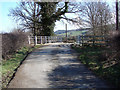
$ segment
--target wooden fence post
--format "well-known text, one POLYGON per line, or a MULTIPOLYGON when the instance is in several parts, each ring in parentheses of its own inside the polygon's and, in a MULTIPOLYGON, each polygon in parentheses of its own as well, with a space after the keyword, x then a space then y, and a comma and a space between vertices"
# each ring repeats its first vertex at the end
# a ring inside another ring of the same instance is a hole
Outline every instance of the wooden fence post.
POLYGON ((80 43, 80 36, 81 35, 77 36, 76 41, 79 45, 80 43))
POLYGON ((56 42, 58 42, 58 37, 56 35, 56 42))
POLYGON ((55 36, 53 36, 53 44, 55 41, 55 36))
POLYGON ((45 43, 47 43, 47 39, 45 35, 45 43))
POLYGON ((30 37, 31 36, 28 36, 28 40, 29 46, 31 44, 30 37))
POLYGON ((49 36, 49 43, 51 43, 51 36, 49 36))
POLYGON ((63 42, 63 38, 61 36, 61 42, 63 42))
POLYGON ((52 36, 50 36, 51 44, 53 41, 52 40, 52 36))
POLYGON ((35 36, 35 43, 37 46, 37 36, 35 36))
POLYGON ((95 46, 95 36, 93 36, 93 46, 95 46))
POLYGON ((40 41, 42 45, 42 37, 41 35, 40 38, 41 41, 40 41))
POLYGON ((83 35, 81 35, 81 41, 83 47, 84 44, 83 35))
POLYGON ((49 35, 47 40, 48 40, 47 42, 49 43, 49 36, 50 37, 49 35))

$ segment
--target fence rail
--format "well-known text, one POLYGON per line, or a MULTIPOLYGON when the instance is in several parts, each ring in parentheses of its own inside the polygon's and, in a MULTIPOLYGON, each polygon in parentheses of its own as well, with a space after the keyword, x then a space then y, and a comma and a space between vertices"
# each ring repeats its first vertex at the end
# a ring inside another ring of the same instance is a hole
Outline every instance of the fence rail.
MULTIPOLYGON (((84 45, 107 45, 108 40, 107 37, 108 36, 96 36, 90 35, 92 36, 88 35, 90 36, 87 35, 83 36, 84 35, 80 35, 78 36, 71 36, 67 37, 67 42, 69 43, 70 42, 79 44, 83 46, 84 45)), ((60 36, 34 36, 36 37, 32 36, 28 36, 28 40, 29 44, 34 44, 34 40, 36 44, 41 44, 50 43, 61 42, 65 42, 66 41, 66 37, 60 36)))
POLYGON ((77 36, 77 40, 76 40, 78 44, 83 45, 81 46, 86 45, 108 45, 108 41, 109 41, 107 37, 108 36, 94 36, 90 35, 92 36, 85 35, 87 36, 79 35, 81 36, 77 36))
POLYGON ((64 37, 56 36, 28 36, 28 40, 29 44, 34 44, 34 40, 36 44, 42 44, 49 43, 62 42, 64 37))

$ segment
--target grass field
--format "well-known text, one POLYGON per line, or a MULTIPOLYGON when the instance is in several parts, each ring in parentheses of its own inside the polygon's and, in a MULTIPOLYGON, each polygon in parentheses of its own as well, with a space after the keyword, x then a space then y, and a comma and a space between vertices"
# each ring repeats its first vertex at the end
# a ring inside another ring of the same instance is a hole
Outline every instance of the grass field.
MULTIPOLYGON (((81 34, 87 31, 70 31, 72 32, 68 32, 67 35, 70 36, 74 36, 83 35, 81 34)), ((56 35, 61 35, 65 36, 67 34, 65 33, 61 33, 63 34, 58 34, 56 35)))
POLYGON ((84 64, 97 75, 102 78, 109 82, 113 85, 119 88, 120 88, 119 84, 120 86, 120 63, 115 64, 111 66, 107 65, 107 67, 105 67, 105 64, 108 64, 106 63, 103 64, 103 63, 105 60, 105 58, 100 56, 104 55, 103 54, 103 51, 108 50, 106 51, 110 51, 104 47, 89 47, 91 46, 87 47, 89 46, 84 47, 80 47, 72 46, 72 48, 76 50, 79 54, 79 57, 78 57, 80 61, 84 64))

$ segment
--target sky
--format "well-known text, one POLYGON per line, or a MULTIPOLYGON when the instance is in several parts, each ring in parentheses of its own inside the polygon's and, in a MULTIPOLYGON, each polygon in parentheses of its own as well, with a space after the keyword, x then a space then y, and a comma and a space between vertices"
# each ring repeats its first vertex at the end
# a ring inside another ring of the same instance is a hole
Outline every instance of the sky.
MULTIPOLYGON (((17 5, 16 1, 15 3, 16 0, 0 0, 0 33, 3 32, 10 32, 19 25, 18 24, 17 22, 16 22, 9 16, 8 15, 11 8, 15 8, 17 5)), ((68 30, 77 29, 80 27, 73 25, 66 22, 64 23, 60 21, 58 21, 57 20, 56 25, 54 29, 54 31, 61 30, 65 30, 65 24, 69 24, 66 26, 68 26, 68 30)), ((112 4, 113 2, 113 0, 108 0, 106 1, 110 3, 108 4, 112 4)), ((74 17, 74 15, 70 15, 72 14, 68 15, 69 16, 74 17)), ((86 1, 90 1, 90 0, 86 0, 86 1)), ((92 1, 96 1, 94 0, 92 0, 92 1)), ((83 0, 78 0, 81 1, 83 0)))
POLYGON ((16 2, 0 2, 0 14, 1 12, 0 17, 0 32, 10 32, 15 26, 16 28, 16 22, 13 21, 15 20, 11 20, 13 19, 9 16, 8 15, 11 8, 15 8, 17 6, 16 2))

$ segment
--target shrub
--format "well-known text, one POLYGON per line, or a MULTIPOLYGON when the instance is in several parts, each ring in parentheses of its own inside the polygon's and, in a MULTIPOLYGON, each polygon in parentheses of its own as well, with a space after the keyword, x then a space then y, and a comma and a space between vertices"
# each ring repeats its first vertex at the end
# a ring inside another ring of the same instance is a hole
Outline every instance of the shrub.
POLYGON ((113 59, 117 61, 118 63, 120 60, 120 55, 119 57, 120 51, 120 32, 118 31, 114 31, 110 33, 109 43, 110 47, 111 52, 112 50, 112 54, 110 54, 111 61, 113 59))
POLYGON ((27 37, 26 33, 22 32, 19 32, 15 31, 17 32, 6 33, 2 34, 2 58, 5 59, 9 58, 12 54, 13 54, 20 48, 26 45, 27 45, 27 37))

